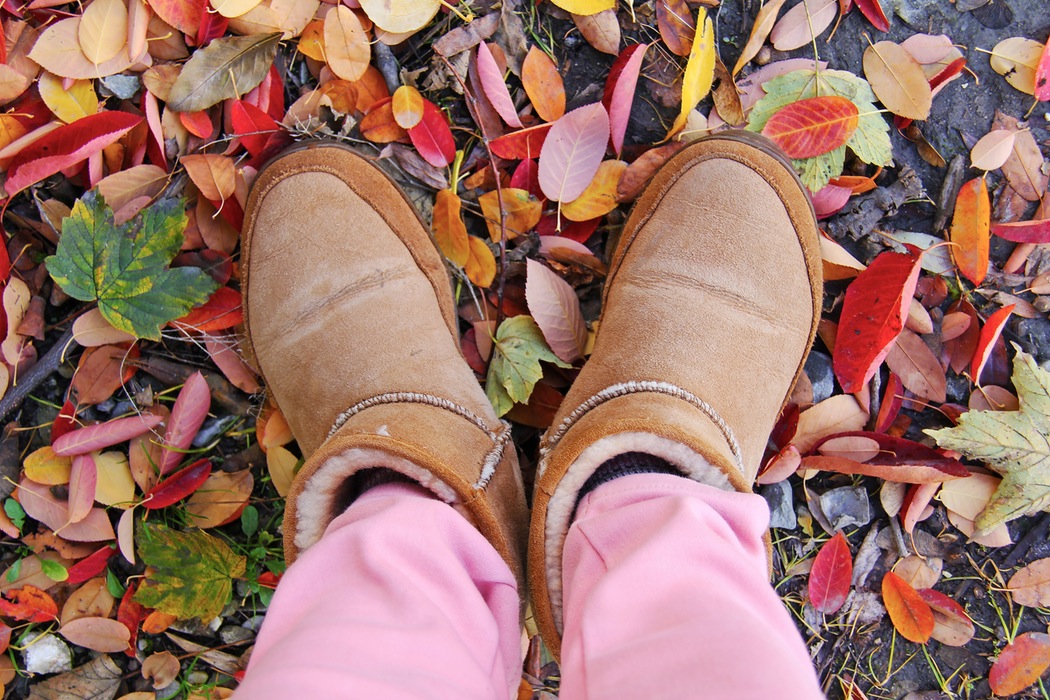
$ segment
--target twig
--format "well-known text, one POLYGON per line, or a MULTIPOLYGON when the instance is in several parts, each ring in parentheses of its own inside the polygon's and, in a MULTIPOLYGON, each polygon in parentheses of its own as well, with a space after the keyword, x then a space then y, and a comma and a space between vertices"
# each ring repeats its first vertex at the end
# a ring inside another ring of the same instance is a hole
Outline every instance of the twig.
POLYGON ((397 60, 390 48, 385 44, 381 42, 376 42, 373 46, 373 50, 376 55, 377 68, 383 77, 388 89, 391 94, 396 91, 401 84, 399 73, 399 68, 397 60))
POLYGON ((61 365, 64 359, 67 347, 73 338, 73 332, 70 327, 41 359, 12 386, 10 391, 0 401, 0 421, 4 420, 12 412, 46 379, 61 365))

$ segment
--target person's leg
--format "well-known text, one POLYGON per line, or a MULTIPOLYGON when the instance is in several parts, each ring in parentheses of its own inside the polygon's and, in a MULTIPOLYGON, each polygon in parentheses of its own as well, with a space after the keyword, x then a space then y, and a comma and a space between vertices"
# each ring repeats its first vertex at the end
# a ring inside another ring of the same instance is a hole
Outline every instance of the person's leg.
POLYGON ((633 474, 605 483, 582 499, 565 543, 564 561, 565 628, 562 647, 562 700, 629 698, 777 698, 783 700, 818 700, 822 694, 804 644, 787 611, 768 582, 767 555, 763 536, 768 527, 768 507, 759 495, 725 491, 680 477, 664 474, 633 474))
POLYGON ((288 569, 272 602, 250 661, 245 681, 236 692, 238 700, 265 698, 420 698, 505 699, 520 677, 519 599, 514 575, 499 554, 463 516, 416 484, 383 484, 366 492, 329 525, 323 537, 288 569))

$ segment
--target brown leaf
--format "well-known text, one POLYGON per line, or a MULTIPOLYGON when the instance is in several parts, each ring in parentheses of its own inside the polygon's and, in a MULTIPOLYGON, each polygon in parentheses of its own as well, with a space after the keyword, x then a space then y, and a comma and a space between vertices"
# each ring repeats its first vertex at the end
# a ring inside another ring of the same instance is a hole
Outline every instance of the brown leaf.
POLYGON ((607 9, 592 15, 572 15, 573 20, 582 35, 592 47, 601 52, 615 56, 619 53, 619 49, 621 37, 620 28, 615 9, 607 9))
POLYGON ((256 87, 264 79, 272 64, 278 43, 283 35, 279 32, 249 36, 220 38, 197 50, 185 65, 171 88, 167 105, 169 109, 180 112, 194 112, 204 110, 226 99, 237 98, 256 87))
POLYGON ((110 700, 115 696, 122 678, 122 671, 108 655, 104 654, 70 671, 37 683, 32 686, 27 700, 110 700))
POLYGON ((912 56, 902 47, 892 42, 882 40, 865 50, 863 57, 864 73, 877 97, 894 114, 910 119, 925 120, 929 115, 932 104, 932 90, 922 69, 912 56))
POLYGON ((918 335, 904 328, 886 358, 886 365, 898 375, 905 387, 922 399, 942 404, 946 399, 946 376, 940 364, 929 348, 918 335))
POLYGON ((1012 576, 1007 584, 1013 599, 1018 604, 1030 607, 1050 607, 1050 558, 1044 558, 1036 561, 1019 570, 1012 576))
POLYGON ((130 638, 130 632, 126 626, 116 620, 102 617, 82 617, 71 620, 59 629, 59 633, 72 643, 98 652, 111 653, 121 652, 127 648, 130 638))
POLYGON ((94 405, 106 400, 134 374, 136 368, 127 362, 138 356, 137 344, 130 348, 119 345, 106 345, 88 349, 82 355, 71 385, 79 404, 94 405))
POLYGON ((73 620, 86 617, 109 617, 115 604, 115 598, 109 593, 104 577, 98 577, 89 580, 70 595, 63 606, 60 617, 61 625, 65 625, 73 620))
POLYGON ((166 651, 152 654, 143 661, 141 672, 144 679, 151 680, 154 688, 159 689, 167 687, 176 679, 181 669, 178 657, 166 651))
POLYGON ((670 51, 679 56, 688 56, 691 50, 696 28, 695 21, 686 0, 656 0, 655 4, 658 26, 661 37, 670 51))
POLYGON ((248 502, 254 483, 250 469, 232 473, 220 472, 211 474, 208 478, 184 505, 191 525, 203 529, 219 526, 229 522, 238 516, 248 502))

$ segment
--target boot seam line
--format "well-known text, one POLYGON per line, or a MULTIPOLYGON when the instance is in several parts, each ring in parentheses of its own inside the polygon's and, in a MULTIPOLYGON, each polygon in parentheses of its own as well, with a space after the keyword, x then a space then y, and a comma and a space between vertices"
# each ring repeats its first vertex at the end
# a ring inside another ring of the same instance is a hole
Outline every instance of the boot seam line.
POLYGON ((448 399, 418 392, 392 392, 372 396, 353 405, 338 415, 327 435, 326 440, 330 439, 353 417, 362 411, 375 406, 403 403, 425 405, 444 410, 466 420, 486 434, 494 444, 483 460, 479 476, 472 486, 473 490, 483 490, 494 475, 498 465, 502 460, 507 446, 510 442, 512 436, 509 423, 500 419, 500 427, 496 430, 491 430, 480 416, 448 399))

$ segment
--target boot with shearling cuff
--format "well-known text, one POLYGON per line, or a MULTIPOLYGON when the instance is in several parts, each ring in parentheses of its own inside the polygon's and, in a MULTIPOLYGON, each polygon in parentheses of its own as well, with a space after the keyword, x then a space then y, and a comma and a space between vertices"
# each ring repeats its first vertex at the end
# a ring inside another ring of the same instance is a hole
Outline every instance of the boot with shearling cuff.
POLYGON ((726 490, 750 491, 772 428, 801 371, 816 331, 822 301, 822 276, 817 227, 811 204, 797 176, 771 143, 751 133, 701 139, 674 156, 655 176, 637 202, 625 226, 606 281, 600 323, 594 351, 568 393, 541 445, 529 546, 529 576, 535 616, 544 639, 557 657, 562 629, 562 550, 582 487, 602 464, 623 453, 644 453, 658 457, 689 478, 726 490))
POLYGON ((260 171, 248 200, 242 244, 243 304, 251 351, 269 390, 286 418, 307 460, 290 487, 284 523, 285 553, 289 562, 320 538, 328 524, 345 508, 354 490, 354 476, 368 469, 387 468, 416 481, 462 512, 487 537, 522 582, 527 514, 523 486, 509 427, 498 419, 460 351, 455 308, 449 276, 424 224, 396 186, 369 161, 338 145, 316 143, 294 148, 260 171))

